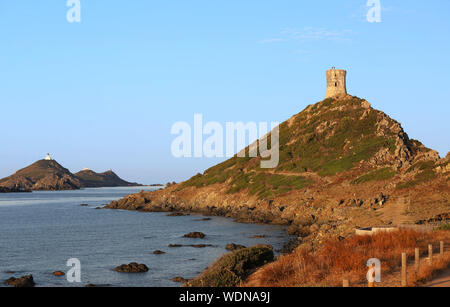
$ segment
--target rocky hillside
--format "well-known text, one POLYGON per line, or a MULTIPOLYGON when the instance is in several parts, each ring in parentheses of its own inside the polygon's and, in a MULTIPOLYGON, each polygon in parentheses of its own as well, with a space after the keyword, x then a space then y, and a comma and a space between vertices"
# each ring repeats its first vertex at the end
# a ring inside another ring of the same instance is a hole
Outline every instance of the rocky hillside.
POLYGON ((126 181, 122 179, 116 174, 112 170, 102 173, 97 173, 91 170, 82 170, 74 175, 82 181, 84 187, 109 187, 132 186, 140 186, 136 183, 131 183, 126 181))
POLYGON ((55 160, 40 160, 27 167, 18 171, 14 174, 0 180, 0 192, 17 192, 43 190, 74 190, 87 187, 106 187, 129 186, 134 186, 139 184, 126 182, 119 177, 112 171, 98 174, 92 171, 82 171, 74 175, 67 169, 62 166, 55 160))
POLYGON ((0 180, 0 186, 12 189, 37 190, 72 190, 81 188, 83 186, 82 182, 67 169, 54 160, 40 160, 18 171, 11 176, 0 180))
POLYGON ((234 217, 241 221, 272 223, 290 225, 290 231, 302 240, 320 242, 324 236, 344 236, 353 232, 354 227, 378 224, 423 223, 436 220, 450 212, 449 196, 450 156, 441 159, 436 151, 427 148, 418 141, 410 139, 399 123, 384 113, 371 107, 370 103, 363 99, 348 96, 326 99, 307 108, 280 125, 280 163, 276 169, 260 169, 260 158, 242 158, 234 157, 199 174, 184 182, 156 192, 143 192, 111 203, 108 208, 116 208, 147 211, 185 211, 234 217))

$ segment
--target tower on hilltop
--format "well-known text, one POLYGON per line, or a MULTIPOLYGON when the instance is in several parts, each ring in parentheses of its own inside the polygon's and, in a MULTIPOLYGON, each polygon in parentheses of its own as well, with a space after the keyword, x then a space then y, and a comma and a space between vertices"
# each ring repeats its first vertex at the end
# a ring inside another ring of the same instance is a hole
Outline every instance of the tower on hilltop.
POLYGON ((336 67, 332 67, 332 69, 326 71, 327 84, 326 97, 324 98, 329 98, 337 96, 343 96, 347 94, 346 85, 346 73, 348 73, 344 70, 338 70, 334 68, 336 67))

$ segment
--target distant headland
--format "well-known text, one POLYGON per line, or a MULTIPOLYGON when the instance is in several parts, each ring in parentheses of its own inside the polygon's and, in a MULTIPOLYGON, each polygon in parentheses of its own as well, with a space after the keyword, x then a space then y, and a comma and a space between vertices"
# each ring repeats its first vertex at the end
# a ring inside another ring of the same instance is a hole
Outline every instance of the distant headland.
POLYGON ((140 184, 126 181, 122 179, 111 170, 101 173, 97 173, 89 169, 85 169, 74 174, 54 160, 48 154, 45 158, 34 163, 18 171, 14 174, 6 178, 0 179, 0 193, 40 191, 75 190, 83 188, 117 187, 136 186, 143 186, 140 184))

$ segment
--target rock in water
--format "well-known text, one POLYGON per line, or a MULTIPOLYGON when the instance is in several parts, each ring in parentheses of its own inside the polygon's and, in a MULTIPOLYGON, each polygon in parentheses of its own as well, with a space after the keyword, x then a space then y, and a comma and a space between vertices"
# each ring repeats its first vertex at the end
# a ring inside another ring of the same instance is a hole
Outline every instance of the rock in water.
POLYGON ((165 252, 160 250, 155 250, 153 253, 153 254, 157 255, 161 255, 166 253, 165 252))
POLYGON ((193 232, 186 234, 182 237, 189 238, 198 238, 202 239, 205 238, 206 235, 204 233, 200 232, 193 232))
POLYGON ((188 245, 191 247, 198 248, 203 248, 210 247, 213 245, 209 244, 196 244, 192 245, 188 245))
POLYGON ((176 248, 183 247, 183 245, 179 244, 169 244, 168 247, 171 248, 176 248))
POLYGON ((32 274, 27 276, 25 276, 18 278, 12 277, 5 281, 4 284, 14 287, 20 288, 29 287, 34 287, 35 285, 32 274))
POLYGON ((245 246, 237 244, 231 243, 226 245, 226 250, 233 251, 234 251, 246 248, 245 246))
POLYGON ((188 281, 182 277, 178 276, 176 277, 175 277, 171 280, 174 282, 180 283, 184 283, 188 281))
POLYGON ((54 276, 65 276, 65 273, 61 271, 56 271, 52 273, 54 276))
POLYGON ((127 273, 144 273, 149 271, 148 267, 144 264, 139 264, 135 262, 132 262, 127 265, 128 264, 123 264, 115 268, 114 270, 118 272, 127 273))
POLYGON ((190 214, 187 214, 179 212, 172 212, 174 213, 170 213, 165 216, 174 217, 186 216, 190 214))
POLYGON ((185 285, 191 287, 233 287, 239 284, 247 278, 252 273, 254 269, 267 263, 274 260, 274 255, 272 247, 268 245, 259 245, 252 247, 243 249, 224 255, 203 272, 201 275, 190 281, 185 285))

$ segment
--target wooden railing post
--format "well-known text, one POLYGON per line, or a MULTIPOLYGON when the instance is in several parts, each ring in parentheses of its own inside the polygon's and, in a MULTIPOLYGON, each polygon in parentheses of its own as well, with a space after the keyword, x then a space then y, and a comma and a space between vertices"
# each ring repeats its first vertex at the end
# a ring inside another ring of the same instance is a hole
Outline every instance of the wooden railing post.
POLYGON ((419 248, 415 248, 415 268, 416 274, 419 270, 420 262, 420 250, 419 248))
POLYGON ((432 265, 433 261, 433 248, 432 244, 429 244, 428 247, 428 257, 429 265, 432 265))
POLYGON ((406 253, 402 253, 402 262, 401 279, 401 285, 402 287, 406 287, 407 285, 407 255, 406 253))

